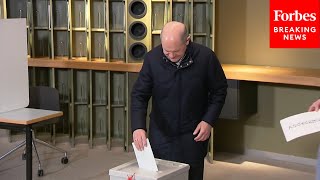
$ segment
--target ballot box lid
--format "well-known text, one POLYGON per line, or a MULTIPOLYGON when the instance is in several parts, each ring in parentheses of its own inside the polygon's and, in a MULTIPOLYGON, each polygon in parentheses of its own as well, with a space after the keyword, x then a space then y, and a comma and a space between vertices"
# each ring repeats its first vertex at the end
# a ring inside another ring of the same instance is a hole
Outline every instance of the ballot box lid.
POLYGON ((189 168, 190 168, 188 164, 181 163, 170 161, 160 159, 156 159, 156 163, 159 171, 155 172, 147 170, 141 169, 138 166, 137 160, 133 160, 127 163, 120 165, 109 170, 110 179, 112 180, 114 178, 111 177, 118 177, 114 179, 118 179, 123 179, 127 180, 130 176, 134 175, 135 179, 142 180, 158 180, 177 179, 173 177, 177 177, 183 174, 185 175, 186 179, 187 180, 189 168))

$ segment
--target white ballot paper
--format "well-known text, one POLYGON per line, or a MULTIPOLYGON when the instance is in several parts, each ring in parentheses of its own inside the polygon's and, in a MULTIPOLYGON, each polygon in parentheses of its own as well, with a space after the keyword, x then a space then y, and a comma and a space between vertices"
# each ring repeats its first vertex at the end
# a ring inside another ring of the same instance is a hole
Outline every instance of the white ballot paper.
POLYGON ((287 142, 297 138, 303 136, 314 133, 320 131, 320 111, 316 112, 307 112, 294 115, 281 120, 280 123, 285 136, 287 142))
POLYGON ((134 143, 132 143, 139 168, 148 170, 153 171, 158 171, 158 168, 152 151, 151 146, 149 142, 149 139, 147 139, 147 146, 146 148, 145 146, 143 151, 139 151, 135 146, 134 143))

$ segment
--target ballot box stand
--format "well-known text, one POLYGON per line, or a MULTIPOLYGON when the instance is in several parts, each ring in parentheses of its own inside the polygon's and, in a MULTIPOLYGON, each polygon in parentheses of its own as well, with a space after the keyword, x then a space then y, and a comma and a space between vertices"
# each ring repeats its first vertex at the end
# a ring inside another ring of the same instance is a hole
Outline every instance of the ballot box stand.
POLYGON ((109 170, 109 172, 110 180, 129 180, 127 179, 134 180, 173 180, 171 179, 178 180, 188 180, 188 174, 189 168, 190 168, 188 164, 181 163, 170 161, 160 159, 156 159, 156 163, 158 167, 158 171, 157 172, 146 170, 139 168, 138 164, 136 160, 133 160, 124 164, 120 165, 109 170))

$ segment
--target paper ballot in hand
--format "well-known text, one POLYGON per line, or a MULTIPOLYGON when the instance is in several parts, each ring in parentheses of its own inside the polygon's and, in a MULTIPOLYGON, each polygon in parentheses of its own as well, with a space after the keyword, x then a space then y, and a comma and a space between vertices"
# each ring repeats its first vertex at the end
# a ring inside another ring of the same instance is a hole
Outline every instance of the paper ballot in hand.
POLYGON ((285 136, 287 142, 299 137, 303 136, 320 131, 320 113, 319 111, 317 112, 308 112, 302 113, 288 117, 280 121, 281 126, 285 136))
POLYGON ((146 148, 145 146, 143 151, 139 151, 135 146, 134 143, 132 143, 139 168, 148 170, 153 171, 158 171, 158 168, 152 151, 151 146, 149 142, 149 139, 147 139, 147 146, 146 148))

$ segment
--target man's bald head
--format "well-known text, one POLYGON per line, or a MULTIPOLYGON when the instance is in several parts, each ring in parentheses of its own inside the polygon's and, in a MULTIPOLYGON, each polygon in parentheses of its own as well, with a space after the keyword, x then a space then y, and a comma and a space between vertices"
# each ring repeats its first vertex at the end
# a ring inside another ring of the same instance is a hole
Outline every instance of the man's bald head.
POLYGON ((183 58, 185 54, 190 39, 188 35, 187 30, 184 24, 183 24, 179 22, 174 21, 167 23, 163 28, 161 32, 161 41, 163 52, 167 58, 168 58, 173 62, 177 62, 183 58))
POLYGON ((166 24, 165 25, 162 30, 160 35, 161 41, 164 40, 180 40, 182 43, 186 41, 188 37, 188 32, 186 27, 183 23, 175 21, 171 21, 166 24))

